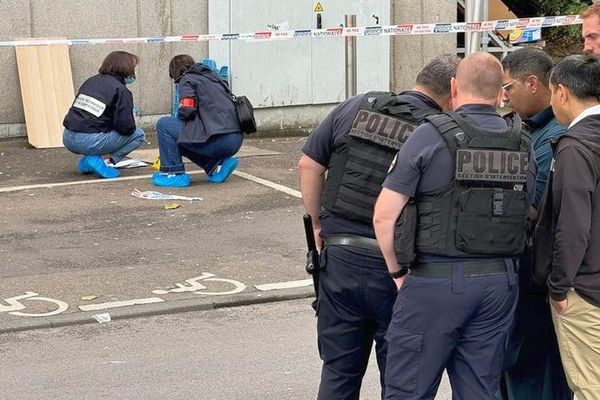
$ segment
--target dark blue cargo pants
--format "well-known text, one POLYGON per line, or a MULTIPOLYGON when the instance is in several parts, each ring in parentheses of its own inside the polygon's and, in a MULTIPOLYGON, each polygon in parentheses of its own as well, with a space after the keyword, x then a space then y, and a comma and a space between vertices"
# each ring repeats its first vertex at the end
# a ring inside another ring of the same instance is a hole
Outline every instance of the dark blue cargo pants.
POLYGON ((452 267, 452 277, 444 278, 419 277, 409 274, 400 290, 394 306, 392 319, 386 336, 388 348, 385 382, 385 400, 434 399, 440 383, 443 371, 447 370, 452 388, 453 400, 491 400, 495 398, 500 376, 506 341, 512 325, 518 290, 516 273, 509 267, 506 273, 471 277, 463 275, 462 264, 458 263, 452 267))
POLYGON ((359 399, 361 385, 367 366, 373 342, 376 341, 376 354, 382 382, 382 398, 383 396, 383 376, 386 358, 386 343, 384 338, 390 319, 393 305, 396 295, 396 286, 389 276, 383 258, 368 250, 337 246, 328 246, 321 254, 321 270, 317 311, 318 317, 317 327, 319 351, 323 364, 318 400, 352 400, 359 399))

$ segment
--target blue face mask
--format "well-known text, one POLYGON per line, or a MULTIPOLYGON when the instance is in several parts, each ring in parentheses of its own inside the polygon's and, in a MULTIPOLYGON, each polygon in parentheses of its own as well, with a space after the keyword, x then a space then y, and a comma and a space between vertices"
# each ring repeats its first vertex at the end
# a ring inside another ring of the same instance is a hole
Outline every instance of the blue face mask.
POLYGON ((134 83, 136 81, 136 77, 132 75, 124 78, 125 85, 129 85, 134 83))

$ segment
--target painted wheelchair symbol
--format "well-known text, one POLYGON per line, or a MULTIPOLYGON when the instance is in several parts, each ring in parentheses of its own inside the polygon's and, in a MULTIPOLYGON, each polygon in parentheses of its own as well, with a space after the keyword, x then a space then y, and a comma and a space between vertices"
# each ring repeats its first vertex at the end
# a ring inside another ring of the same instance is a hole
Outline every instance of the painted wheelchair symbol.
POLYGON ((196 294, 209 295, 229 295, 239 293, 245 290, 246 285, 238 281, 221 278, 214 278, 215 275, 211 273, 203 273, 202 275, 197 277, 186 280, 184 284, 180 283, 175 284, 176 288, 168 290, 153 290, 153 294, 162 295, 170 293, 177 293, 192 292, 196 294), (222 282, 233 285, 233 289, 226 291, 213 292, 204 290, 208 288, 199 281, 206 282, 222 282))
POLYGON ((8 298, 3 301, 9 305, 4 305, 0 303, 0 313, 7 312, 11 315, 17 316, 36 317, 42 317, 56 315, 61 313, 67 310, 69 306, 68 304, 62 301, 50 298, 39 296, 39 294, 34 292, 25 292, 25 294, 8 298), (26 305, 22 304, 22 301, 34 301, 52 303, 56 308, 52 311, 44 313, 27 313, 19 311, 26 309, 26 305))

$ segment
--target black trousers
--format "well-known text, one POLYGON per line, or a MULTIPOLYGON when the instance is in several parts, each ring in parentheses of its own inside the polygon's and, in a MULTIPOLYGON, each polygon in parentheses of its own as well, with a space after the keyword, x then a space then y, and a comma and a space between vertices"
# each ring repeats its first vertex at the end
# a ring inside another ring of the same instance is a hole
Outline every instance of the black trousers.
POLYGON ((392 308, 396 295, 396 286, 388 274, 383 258, 355 248, 336 246, 328 246, 321 254, 321 270, 317 310, 318 320, 317 326, 319 351, 323 364, 318 400, 350 400, 359 399, 361 385, 367 366, 373 342, 375 342, 383 394, 387 345, 384 337, 391 317, 392 308))

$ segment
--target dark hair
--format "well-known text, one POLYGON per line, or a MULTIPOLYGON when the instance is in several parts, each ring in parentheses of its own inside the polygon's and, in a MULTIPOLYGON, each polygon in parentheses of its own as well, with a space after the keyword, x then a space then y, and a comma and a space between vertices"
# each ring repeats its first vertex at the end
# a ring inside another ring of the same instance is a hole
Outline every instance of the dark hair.
POLYGON ((98 72, 101 74, 106 74, 123 77, 123 78, 135 75, 135 68, 139 63, 140 60, 138 56, 124 51, 113 51, 104 60, 98 72))
POLYGON ((445 53, 434 57, 419 73, 416 79, 416 84, 420 85, 431 91, 434 94, 442 96, 450 95, 450 84, 451 78, 455 76, 457 67, 461 60, 457 55, 445 53))
POLYGON ((502 60, 502 66, 504 70, 509 72, 510 76, 514 78, 523 78, 532 75, 536 76, 541 83, 548 87, 550 74, 554 63, 551 56, 541 49, 532 47, 526 47, 521 49, 511 52, 502 60))
POLYGON ((186 54, 182 54, 176 56, 171 59, 169 66, 169 75, 172 79, 177 80, 193 65, 196 63, 191 56, 186 54))
POLYGON ((550 83, 555 87, 560 84, 569 89, 576 98, 583 99, 598 98, 600 95, 600 59, 593 55, 571 55, 558 62, 552 71, 550 78, 550 83))

